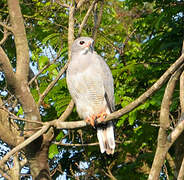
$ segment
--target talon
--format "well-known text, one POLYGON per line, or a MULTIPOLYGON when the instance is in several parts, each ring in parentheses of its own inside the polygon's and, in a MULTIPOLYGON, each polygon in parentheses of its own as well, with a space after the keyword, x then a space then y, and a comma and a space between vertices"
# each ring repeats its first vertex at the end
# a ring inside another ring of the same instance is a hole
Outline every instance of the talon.
POLYGON ((104 111, 100 112, 97 116, 97 117, 99 121, 99 122, 103 122, 106 117, 107 117, 107 113, 104 111))
POLYGON ((96 116, 95 115, 91 115, 93 116, 86 118, 85 122, 86 120, 86 124, 87 123, 94 127, 95 125, 96 116))

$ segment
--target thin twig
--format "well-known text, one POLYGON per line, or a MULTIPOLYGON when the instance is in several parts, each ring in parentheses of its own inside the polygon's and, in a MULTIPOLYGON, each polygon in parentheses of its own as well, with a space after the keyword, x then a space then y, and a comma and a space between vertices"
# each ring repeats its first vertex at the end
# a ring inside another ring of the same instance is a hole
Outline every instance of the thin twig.
POLYGON ((132 36, 136 31, 136 27, 130 34, 128 34, 125 40, 121 49, 120 50, 120 56, 123 56, 124 54, 124 50, 127 44, 132 36))
POLYGON ((10 116, 11 119, 17 120, 24 121, 28 123, 34 123, 43 125, 44 123, 39 121, 31 120, 27 120, 29 119, 22 118, 15 116, 10 116))
POLYGON ((13 32, 13 28, 7 25, 2 22, 0 22, 1 27, 2 26, 8 30, 12 32, 13 32))
POLYGON ((30 123, 35 123, 43 125, 45 123, 38 121, 30 120, 23 118, 21 118, 12 113, 4 107, 2 106, 0 106, 0 110, 1 109, 8 113, 9 114, 11 119, 19 120, 24 121, 30 123))
POLYGON ((9 32, 8 31, 5 27, 4 29, 3 38, 1 39, 0 44, 1 46, 3 44, 11 33, 9 32))
POLYGON ((68 62, 70 61, 71 55, 71 49, 74 39, 74 19, 75 7, 71 5, 69 12, 69 16, 68 31, 68 62))
POLYGON ((5 173, 4 174, 3 170, 0 169, 0 173, 2 176, 8 180, 11 180, 11 177, 5 173))
POLYGON ((72 144, 66 143, 68 144, 59 142, 55 142, 53 143, 57 145, 68 146, 74 146, 78 147, 85 146, 95 146, 100 144, 98 142, 94 143, 84 144, 72 144))
POLYGON ((86 0, 80 0, 77 5, 77 9, 79 9, 83 4, 86 0))
POLYGON ((98 16, 96 15, 97 14, 93 15, 98 17, 97 18, 96 20, 95 17, 94 18, 94 22, 95 24, 93 30, 93 35, 92 36, 94 40, 96 40, 96 36, 101 22, 103 12, 104 0, 102 0, 100 6, 100 8, 98 16))
POLYGON ((61 121, 62 122, 66 120, 67 118, 71 113, 73 109, 74 105, 74 103, 72 99, 69 104, 64 112, 65 113, 61 113, 63 114, 59 117, 58 121, 61 121))
MULTIPOLYGON (((59 142, 52 142, 57 145, 68 146, 74 146, 78 147, 85 146, 95 146, 99 145, 99 142, 93 143, 81 144, 77 144, 71 143, 73 144, 59 142)), ((122 143, 123 142, 117 141, 115 142, 118 144, 122 143)))
POLYGON ((57 61, 61 54, 61 49, 60 49, 58 54, 56 58, 52 61, 43 67, 33 78, 29 81, 28 85, 32 84, 33 81, 45 70, 50 66, 53 64, 57 61))
POLYGON ((60 70, 56 78, 52 81, 41 95, 38 102, 38 106, 39 108, 43 100, 50 91, 54 86, 63 74, 67 68, 68 66, 68 62, 67 62, 64 67, 60 70))
POLYGON ((88 19, 90 14, 98 0, 94 0, 88 9, 88 10, 81 24, 78 32, 78 36, 80 36, 83 28, 86 23, 88 19))
POLYGON ((60 0, 55 0, 56 3, 65 8, 69 8, 70 6, 68 4, 62 3, 61 4, 60 0))

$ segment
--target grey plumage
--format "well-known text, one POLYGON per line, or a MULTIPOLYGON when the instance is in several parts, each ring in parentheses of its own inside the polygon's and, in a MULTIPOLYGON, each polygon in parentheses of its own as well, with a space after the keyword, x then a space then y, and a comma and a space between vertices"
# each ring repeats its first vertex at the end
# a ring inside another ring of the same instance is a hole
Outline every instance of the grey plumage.
MULTIPOLYGON (((104 111, 108 114, 114 111, 114 93, 113 80, 111 72, 108 66, 101 56, 96 53, 93 48, 93 39, 86 37, 80 37, 74 41, 71 51, 71 60, 68 66, 67 73, 67 82, 68 88, 73 99, 76 105, 77 111, 80 117, 81 118, 86 119, 92 116, 92 115, 96 115, 104 111)), ((101 153, 105 152, 105 150, 107 154, 114 154, 115 145, 113 124, 111 121, 101 126, 102 125, 97 126, 97 136, 99 141, 101 153)))

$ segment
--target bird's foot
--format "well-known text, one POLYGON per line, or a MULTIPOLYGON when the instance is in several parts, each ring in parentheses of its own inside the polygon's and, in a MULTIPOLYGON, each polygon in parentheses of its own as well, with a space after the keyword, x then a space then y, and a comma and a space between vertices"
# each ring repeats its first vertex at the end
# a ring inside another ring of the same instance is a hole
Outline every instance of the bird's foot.
POLYGON ((90 124, 91 126, 95 127, 95 123, 97 116, 93 115, 91 116, 87 118, 86 117, 86 121, 85 119, 86 123, 90 124))
POLYGON ((98 115, 97 113, 97 119, 100 121, 98 122, 103 122, 106 117, 107 117, 107 113, 105 111, 101 111, 98 115))

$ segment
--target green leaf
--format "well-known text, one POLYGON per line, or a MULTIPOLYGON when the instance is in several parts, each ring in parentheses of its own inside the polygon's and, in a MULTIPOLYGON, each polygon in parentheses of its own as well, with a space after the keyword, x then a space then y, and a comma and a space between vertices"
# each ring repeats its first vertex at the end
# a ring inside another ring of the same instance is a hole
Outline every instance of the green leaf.
POLYGON ((123 115, 120 119, 119 119, 117 124, 115 125, 118 127, 122 127, 120 126, 124 125, 125 120, 128 118, 128 114, 123 115))
POLYGON ((137 111, 135 110, 133 110, 133 111, 129 113, 129 117, 128 120, 130 125, 133 125, 135 120, 136 120, 137 115, 137 111))
POLYGON ((52 39, 53 38, 57 37, 61 34, 57 33, 52 33, 54 34, 50 34, 43 39, 42 42, 44 44, 46 44, 48 40, 52 39))
POLYGON ((47 56, 40 56, 39 61, 39 65, 41 70, 49 61, 49 60, 47 56))
POLYGON ((23 107, 20 107, 16 115, 18 116, 23 115, 23 111, 24 112, 22 108, 23 107))
POLYGON ((49 159, 53 159, 55 155, 57 155, 59 152, 56 144, 52 144, 49 148, 49 159))
POLYGON ((61 132, 56 136, 56 141, 60 141, 64 136, 64 135, 63 131, 59 131, 61 132))

